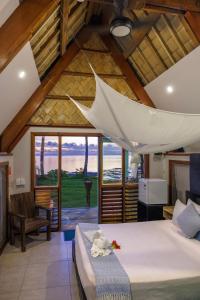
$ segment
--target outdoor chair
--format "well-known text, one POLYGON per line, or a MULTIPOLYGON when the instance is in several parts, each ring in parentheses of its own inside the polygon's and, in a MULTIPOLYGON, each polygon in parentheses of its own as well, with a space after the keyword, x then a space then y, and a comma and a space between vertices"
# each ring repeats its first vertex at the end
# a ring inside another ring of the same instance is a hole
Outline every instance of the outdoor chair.
POLYGON ((33 232, 37 232, 42 227, 47 227, 47 240, 49 241, 51 238, 51 210, 45 207, 40 206, 35 204, 34 197, 34 193, 29 192, 25 193, 15 194, 10 196, 10 209, 9 213, 10 223, 10 243, 13 244, 15 243, 15 233, 20 233, 21 241, 21 250, 22 252, 26 251, 25 240, 27 234, 33 232), (39 217, 39 209, 46 210, 46 218, 39 217))

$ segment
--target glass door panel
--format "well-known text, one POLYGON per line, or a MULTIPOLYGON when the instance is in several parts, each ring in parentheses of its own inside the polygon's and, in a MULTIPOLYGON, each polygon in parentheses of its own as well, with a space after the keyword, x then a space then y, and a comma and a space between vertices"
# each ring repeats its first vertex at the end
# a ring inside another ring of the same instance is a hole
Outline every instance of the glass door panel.
POLYGON ((93 207, 97 206, 98 192, 97 194, 98 186, 98 137, 93 137, 70 136, 66 137, 62 137, 62 146, 61 179, 61 196, 62 208, 69 208, 84 207, 88 206, 93 207), (90 191, 90 196, 91 197, 87 198, 87 184, 90 191))
POLYGON ((58 153, 59 153, 58 149, 59 145, 57 136, 36 136, 35 139, 35 185, 38 186, 57 186, 58 184, 58 153))
POLYGON ((103 153, 103 164, 102 162, 103 168, 103 184, 121 184, 122 182, 122 148, 120 147, 116 144, 110 141, 109 139, 103 138, 103 143, 102 147, 103 153))

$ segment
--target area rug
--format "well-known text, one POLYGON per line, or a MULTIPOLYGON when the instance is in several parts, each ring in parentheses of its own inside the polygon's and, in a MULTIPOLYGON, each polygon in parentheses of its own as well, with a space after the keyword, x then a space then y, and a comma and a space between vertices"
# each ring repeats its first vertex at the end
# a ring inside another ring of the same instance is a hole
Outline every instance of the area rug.
POLYGON ((64 234, 64 240, 66 241, 70 241, 74 239, 75 235, 75 229, 71 229, 67 230, 63 232, 64 234))

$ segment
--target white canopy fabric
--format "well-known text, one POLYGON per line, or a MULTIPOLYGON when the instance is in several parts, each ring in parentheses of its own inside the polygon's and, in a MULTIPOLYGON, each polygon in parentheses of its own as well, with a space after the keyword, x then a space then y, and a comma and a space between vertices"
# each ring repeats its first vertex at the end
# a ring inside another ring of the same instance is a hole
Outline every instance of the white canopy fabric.
POLYGON ((133 152, 140 154, 144 154, 169 151, 194 143, 200 140, 200 114, 187 114, 164 111, 152 108, 136 102, 129 99, 116 91, 108 85, 107 85, 93 70, 96 82, 96 93, 95 100, 91 108, 89 108, 72 99, 75 104, 90 123, 103 134, 124 148, 133 152))

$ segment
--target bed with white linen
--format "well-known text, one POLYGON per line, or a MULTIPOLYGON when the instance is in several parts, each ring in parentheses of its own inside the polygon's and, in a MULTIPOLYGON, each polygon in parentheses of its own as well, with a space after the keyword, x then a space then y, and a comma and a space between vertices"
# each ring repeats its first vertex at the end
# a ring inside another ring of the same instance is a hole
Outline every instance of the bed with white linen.
MULTIPOLYGON (((121 249, 114 251, 128 276, 131 284, 132 296, 133 300, 199 300, 200 298, 200 242, 194 239, 187 239, 171 221, 167 220, 163 221, 157 221, 137 223, 109 224, 100 224, 99 226, 110 241, 115 240, 121 245, 121 249)), ((96 300, 95 285, 95 277, 82 237, 79 227, 77 225, 75 240, 75 249, 76 263, 79 275, 87 300, 96 300)))

